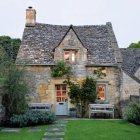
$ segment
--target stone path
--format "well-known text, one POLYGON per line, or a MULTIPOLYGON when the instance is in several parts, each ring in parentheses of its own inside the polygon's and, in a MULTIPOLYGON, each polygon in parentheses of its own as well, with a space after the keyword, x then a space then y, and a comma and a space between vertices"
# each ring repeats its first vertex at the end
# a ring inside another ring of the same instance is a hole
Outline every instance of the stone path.
POLYGON ((18 132, 22 129, 18 128, 4 128, 0 131, 5 132, 18 132))
POLYGON ((59 120, 54 123, 56 124, 49 125, 48 128, 47 128, 43 138, 41 139, 44 140, 64 140, 64 136, 65 134, 66 128, 68 121, 64 120, 59 120))

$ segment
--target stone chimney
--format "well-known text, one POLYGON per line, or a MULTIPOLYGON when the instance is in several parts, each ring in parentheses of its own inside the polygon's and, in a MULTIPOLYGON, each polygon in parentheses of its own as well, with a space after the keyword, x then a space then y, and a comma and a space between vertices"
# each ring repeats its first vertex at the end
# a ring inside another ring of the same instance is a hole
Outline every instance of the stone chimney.
POLYGON ((26 9, 26 27, 34 27, 36 23, 36 10, 31 7, 28 7, 28 9, 26 9))

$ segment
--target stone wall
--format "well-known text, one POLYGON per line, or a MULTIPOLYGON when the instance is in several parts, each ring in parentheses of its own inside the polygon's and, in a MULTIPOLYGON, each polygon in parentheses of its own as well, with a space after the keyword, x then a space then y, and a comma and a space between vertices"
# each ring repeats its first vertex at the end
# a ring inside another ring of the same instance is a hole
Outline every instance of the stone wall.
MULTIPOLYGON (((104 67, 104 69, 105 70, 101 71, 107 75, 102 79, 98 79, 97 82, 98 83, 105 83, 106 85, 107 90, 106 93, 106 100, 103 102, 107 103, 110 103, 115 105, 117 109, 121 108, 119 106, 120 95, 121 77, 120 79, 121 75, 121 72, 119 68, 117 67, 104 67)), ((87 69, 88 75, 92 76, 93 75, 93 71, 98 68, 96 67, 88 67, 87 69)))
MULTIPOLYGON (((44 66, 27 66, 26 69, 26 80, 28 83, 28 84, 30 91, 31 98, 31 102, 49 102, 53 104, 55 109, 56 96, 55 87, 55 85, 59 84, 63 84, 63 83, 66 79, 66 77, 56 78, 52 78, 51 76, 51 72, 50 67, 44 66)), ((106 100, 103 102, 108 103, 115 104, 115 105, 117 109, 119 108, 118 106, 120 94, 120 72, 119 68, 113 67, 105 67, 104 70, 105 74, 106 72, 106 77, 103 79, 98 79, 98 83, 105 83, 107 88, 106 96, 106 100)), ((93 76, 93 70, 97 69, 92 67, 87 67, 86 70, 86 75, 85 72, 80 74, 82 75, 80 76, 71 76, 71 80, 77 83, 82 83, 83 79, 88 75, 89 76, 93 76)), ((68 104, 69 108, 71 107, 70 103, 68 104)))
POLYGON ((126 106, 127 108, 130 102, 130 95, 134 95, 139 96, 140 92, 139 94, 140 84, 134 80, 124 72, 123 73, 122 82, 122 86, 121 91, 122 89, 121 94, 121 99, 122 113, 123 113, 126 108, 126 106))
POLYGON ((80 41, 77 37, 73 30, 71 29, 67 34, 60 44, 55 50, 54 55, 54 59, 55 61, 60 60, 64 60, 64 50, 75 50, 77 51, 76 56, 76 63, 79 64, 85 64, 87 61, 87 49, 83 47, 82 43, 80 41))
POLYGON ((71 29, 67 34, 60 44, 55 50, 54 55, 54 61, 63 60, 64 60, 64 51, 67 50, 75 50, 76 52, 76 62, 72 64, 73 71, 75 75, 81 77, 83 74, 83 72, 85 76, 85 70, 86 72, 85 65, 87 62, 87 49, 85 48, 84 47, 80 41, 77 37, 73 30, 71 29))
POLYGON ((140 68, 136 71, 135 75, 140 81, 140 68))

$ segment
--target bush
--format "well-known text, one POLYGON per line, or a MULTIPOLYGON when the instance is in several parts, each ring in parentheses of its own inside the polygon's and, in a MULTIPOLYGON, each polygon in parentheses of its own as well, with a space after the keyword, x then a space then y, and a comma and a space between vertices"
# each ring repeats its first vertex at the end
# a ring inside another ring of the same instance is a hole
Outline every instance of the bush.
POLYGON ((32 126, 37 125, 50 124, 54 122, 55 121, 55 117, 54 113, 50 112, 34 111, 27 111, 29 112, 24 113, 26 114, 14 115, 8 119, 5 123, 6 126, 15 127, 19 127, 32 126))
POLYGON ((124 118, 128 121, 136 124, 140 124, 140 103, 136 102, 132 102, 129 106, 128 108, 124 114, 124 118))

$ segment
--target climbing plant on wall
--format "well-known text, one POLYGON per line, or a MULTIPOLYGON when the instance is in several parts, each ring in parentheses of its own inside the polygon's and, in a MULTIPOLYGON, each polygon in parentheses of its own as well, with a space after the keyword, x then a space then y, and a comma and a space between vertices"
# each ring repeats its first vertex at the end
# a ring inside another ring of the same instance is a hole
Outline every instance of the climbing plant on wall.
POLYGON ((93 76, 91 77, 86 77, 82 82, 82 84, 75 83, 71 81, 70 77, 65 81, 63 82, 69 85, 69 91, 68 93, 71 100, 71 103, 75 105, 78 111, 79 113, 80 111, 81 117, 87 116, 86 115, 88 114, 86 114, 88 110, 88 107, 89 103, 94 103, 97 97, 97 91, 96 87, 97 79, 105 77, 106 75, 107 74, 103 73, 104 68, 99 68, 93 71, 93 76))
POLYGON ((54 77, 60 77, 65 75, 69 75, 71 73, 71 69, 72 69, 70 65, 67 64, 63 61, 60 61, 56 62, 56 63, 51 69, 51 76, 54 77))

